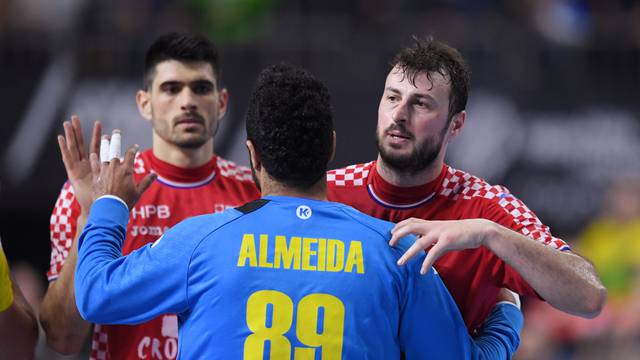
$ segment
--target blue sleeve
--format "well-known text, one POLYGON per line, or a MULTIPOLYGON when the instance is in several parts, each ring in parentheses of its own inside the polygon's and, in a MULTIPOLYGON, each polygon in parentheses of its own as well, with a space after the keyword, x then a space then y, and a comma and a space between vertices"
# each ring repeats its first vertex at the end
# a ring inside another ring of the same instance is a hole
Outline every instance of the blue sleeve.
POLYGON ((401 347, 407 359, 501 359, 510 359, 519 345, 519 334, 523 321, 522 313, 515 306, 504 304, 496 306, 485 324, 481 333, 475 340, 470 337, 456 304, 442 281, 433 268, 424 277, 418 273, 425 255, 421 255, 407 264, 407 280, 405 294, 401 311, 401 324, 400 335, 401 347))
POLYGON ((523 326, 524 318, 522 313, 519 308, 511 304, 502 303, 495 306, 491 313, 485 322, 479 334, 474 340, 475 344, 475 354, 472 358, 479 359, 511 359, 518 347, 520 342, 520 332, 523 326))
POLYGON ((179 313, 187 309, 187 277, 190 257, 197 240, 197 235, 184 230, 198 228, 188 225, 190 219, 175 226, 153 244, 149 244, 125 256, 122 255, 122 246, 125 239, 129 213, 127 207, 116 199, 103 198, 96 201, 92 207, 87 224, 78 241, 78 259, 75 276, 75 293, 78 310, 83 318, 94 323, 109 324, 136 324, 146 321, 164 313, 179 313))

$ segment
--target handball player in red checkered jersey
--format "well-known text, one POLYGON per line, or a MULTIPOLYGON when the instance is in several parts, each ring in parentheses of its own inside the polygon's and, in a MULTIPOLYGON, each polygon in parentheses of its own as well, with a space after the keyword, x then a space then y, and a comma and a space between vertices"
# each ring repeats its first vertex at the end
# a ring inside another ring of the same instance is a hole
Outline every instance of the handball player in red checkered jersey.
MULTIPOLYGON (((137 91, 136 100, 140 113, 152 126, 152 148, 138 154, 135 162, 134 175, 137 182, 151 184, 132 209, 123 250, 124 255, 158 239, 165 230, 186 218, 207 213, 220 212, 258 198, 259 192, 252 181, 250 169, 238 166, 214 154, 213 137, 226 110, 228 99, 227 90, 221 87, 218 54, 214 45, 204 37, 187 34, 168 34, 157 39, 150 47, 145 57, 144 90, 137 91)), ((77 258, 76 238, 82 231, 91 203, 91 169, 78 118, 74 116, 70 122, 64 122, 64 136, 57 137, 69 180, 62 188, 51 217, 51 265, 48 275, 50 284, 40 310, 40 319, 46 334, 48 343, 58 352, 72 354, 80 351, 92 325, 81 318, 75 303, 74 290, 74 275, 77 258)), ((93 330, 91 359, 175 359, 178 351, 178 326, 176 315, 164 315, 145 323, 133 326, 95 325, 93 330)), ((89 152, 98 153, 101 142, 110 141, 101 137, 101 125, 95 123, 89 152)), ((114 148, 119 149, 120 135, 114 131, 110 140, 114 148)), ((108 160, 114 154, 106 154, 108 160)), ((121 301, 137 301, 125 298, 121 301)))
POLYGON ((327 178, 329 200, 345 203, 367 214, 397 223, 393 231, 392 244, 407 233, 414 233, 420 237, 399 261, 400 265, 420 251, 429 250, 422 271, 434 264, 457 303, 470 333, 477 329, 489 313, 501 288, 507 288, 525 296, 537 296, 561 311, 589 318, 597 316, 605 305, 607 293, 590 262, 573 252, 563 240, 555 237, 530 209, 504 187, 491 185, 479 178, 444 163, 447 146, 461 131, 467 116, 465 111, 469 82, 469 72, 459 52, 453 48, 430 38, 422 39, 415 37, 413 45, 402 50, 393 58, 379 105, 376 139, 379 152, 377 160, 330 171, 327 178))

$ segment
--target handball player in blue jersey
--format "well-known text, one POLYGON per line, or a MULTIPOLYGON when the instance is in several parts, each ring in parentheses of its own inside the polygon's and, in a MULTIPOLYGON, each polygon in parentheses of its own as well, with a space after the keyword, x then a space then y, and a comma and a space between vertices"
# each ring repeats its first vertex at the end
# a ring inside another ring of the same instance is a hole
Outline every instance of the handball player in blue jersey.
POLYGON ((255 179, 263 194, 262 198, 222 213, 195 217, 179 223, 155 242, 125 256, 121 252, 130 208, 153 178, 146 178, 136 185, 132 173, 135 148, 129 150, 122 162, 116 158, 101 165, 93 154, 94 201, 86 227, 79 240, 79 252, 75 281, 76 302, 82 317, 91 322, 107 324, 136 324, 165 313, 177 313, 179 320, 179 359, 398 359, 402 356, 408 359, 508 359, 518 346, 522 315, 512 303, 497 304, 477 339, 470 338, 456 305, 437 274, 431 269, 424 275, 419 274, 424 254, 402 267, 395 264, 413 242, 414 238, 403 238, 394 248, 388 245, 393 224, 367 216, 348 206, 326 201, 325 171, 335 149, 335 135, 328 91, 322 83, 303 70, 282 64, 263 70, 251 98, 246 115, 247 143, 255 179))

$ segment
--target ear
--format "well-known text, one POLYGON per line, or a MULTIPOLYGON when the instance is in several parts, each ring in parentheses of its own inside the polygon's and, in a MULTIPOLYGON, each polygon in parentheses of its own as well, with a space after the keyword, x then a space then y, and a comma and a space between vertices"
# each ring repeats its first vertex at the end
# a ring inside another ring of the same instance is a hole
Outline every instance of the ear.
POLYGON ((136 94, 136 102, 139 112, 142 117, 148 121, 152 121, 152 114, 150 94, 146 91, 142 90, 138 90, 136 94))
POLYGON ((449 126, 449 129, 450 139, 452 139, 458 136, 462 130, 463 127, 466 119, 466 111, 464 110, 454 115, 449 126))
POLYGON ((328 161, 329 162, 333 161, 335 157, 337 141, 337 136, 335 131, 332 131, 332 144, 331 153, 329 158, 328 161))
POLYGON ((219 93, 218 97, 218 101, 219 111, 218 120, 222 119, 226 113, 228 106, 228 102, 229 96, 228 92, 226 88, 222 88, 219 93))
POLYGON ((256 151, 254 146, 251 140, 246 140, 246 145, 249 152, 251 164, 256 174, 260 173, 262 167, 260 158, 256 151))

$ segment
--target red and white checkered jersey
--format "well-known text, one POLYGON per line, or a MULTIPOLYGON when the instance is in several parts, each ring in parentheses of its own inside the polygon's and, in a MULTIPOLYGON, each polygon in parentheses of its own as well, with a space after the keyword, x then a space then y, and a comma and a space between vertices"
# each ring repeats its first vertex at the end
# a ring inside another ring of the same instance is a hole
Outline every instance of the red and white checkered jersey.
MULTIPOLYGON (((206 165, 191 169, 183 169, 157 159, 150 149, 136 156, 134 170, 134 176, 138 182, 151 171, 157 173, 157 179, 144 193, 131 211, 123 251, 125 255, 157 239, 169 228, 186 218, 207 213, 220 212, 230 207, 236 207, 259 197, 259 193, 252 181, 251 170, 215 156, 206 165)), ((164 315, 146 323, 134 326, 97 325, 94 328, 91 359, 175 359, 178 351, 178 329, 176 315, 164 315)), ((53 211, 50 224, 52 249, 51 262, 48 278, 53 281, 58 277, 76 233, 76 222, 80 212, 80 207, 74 197, 73 190, 68 182, 63 187, 53 211)), ((136 301, 136 299, 122 299, 122 301, 136 301)))
MULTIPOLYGON (((523 202, 514 196, 504 186, 494 186, 477 177, 445 165, 437 178, 428 184, 414 187, 398 187, 387 182, 378 174, 375 162, 355 165, 327 172, 328 200, 344 203, 374 217, 394 222, 398 222, 412 217, 430 220, 452 220, 482 218, 488 219, 554 248, 561 250, 570 250, 564 241, 553 236, 550 231, 523 202)), ((455 300, 470 331, 479 328, 495 304, 497 294, 503 286, 527 296, 538 296, 535 292, 515 270, 485 248, 449 252, 438 260, 435 266, 455 300)))

